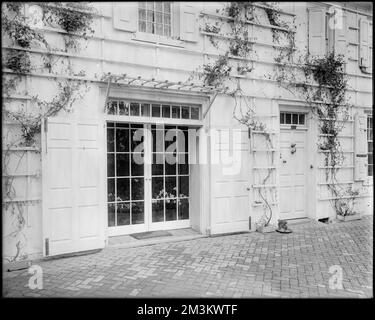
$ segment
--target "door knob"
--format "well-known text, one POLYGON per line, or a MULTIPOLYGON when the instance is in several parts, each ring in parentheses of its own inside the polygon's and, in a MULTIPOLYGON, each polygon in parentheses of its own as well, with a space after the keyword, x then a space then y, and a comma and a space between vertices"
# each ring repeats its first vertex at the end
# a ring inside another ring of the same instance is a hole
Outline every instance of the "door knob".
POLYGON ((249 191, 250 191, 250 187, 247 187, 246 190, 249 191))

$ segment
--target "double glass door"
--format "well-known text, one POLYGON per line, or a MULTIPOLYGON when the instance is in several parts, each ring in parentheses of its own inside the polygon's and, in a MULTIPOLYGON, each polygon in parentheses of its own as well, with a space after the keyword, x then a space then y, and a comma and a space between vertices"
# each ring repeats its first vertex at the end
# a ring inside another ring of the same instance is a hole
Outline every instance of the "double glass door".
POLYGON ((160 125, 119 123, 109 122, 107 126, 107 170, 108 230, 110 236, 155 230, 190 227, 189 212, 189 169, 188 148, 189 142, 188 127, 160 125))

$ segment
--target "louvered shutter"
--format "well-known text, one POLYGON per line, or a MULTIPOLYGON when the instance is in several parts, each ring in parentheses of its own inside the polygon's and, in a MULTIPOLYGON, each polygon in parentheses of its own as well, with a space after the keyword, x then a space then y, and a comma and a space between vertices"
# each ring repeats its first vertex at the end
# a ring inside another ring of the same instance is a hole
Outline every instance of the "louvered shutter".
POLYGON ((180 39, 185 41, 194 42, 198 41, 199 32, 198 34, 199 28, 198 19, 197 4, 186 2, 180 2, 180 39))
POLYGON ((347 20, 346 15, 342 15, 342 26, 336 28, 334 31, 335 46, 334 48, 336 54, 339 54, 344 56, 344 61, 347 62, 347 20))
POLYGON ((355 117, 355 151, 355 166, 354 177, 356 181, 365 180, 367 176, 367 119, 366 115, 360 114, 356 114, 355 117))
POLYGON ((310 8, 308 12, 309 12, 309 53, 314 56, 323 56, 326 52, 326 21, 325 16, 326 14, 325 9, 317 8, 310 8))
POLYGON ((369 53, 369 22, 367 19, 361 18, 359 22, 360 34, 360 51, 359 62, 361 67, 363 67, 367 68, 370 66, 369 53))
POLYGON ((131 32, 137 32, 138 16, 138 2, 113 2, 113 25, 115 29, 131 32))

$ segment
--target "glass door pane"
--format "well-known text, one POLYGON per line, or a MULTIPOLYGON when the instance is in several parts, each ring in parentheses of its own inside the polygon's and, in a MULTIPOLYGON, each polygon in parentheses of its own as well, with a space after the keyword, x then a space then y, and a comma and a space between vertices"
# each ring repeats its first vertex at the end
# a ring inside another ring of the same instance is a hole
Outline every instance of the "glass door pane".
POLYGON ((145 198, 144 173, 145 175, 144 151, 141 144, 144 142, 144 130, 143 125, 138 125, 118 123, 107 123, 107 157, 108 213, 108 226, 113 227, 140 224, 145 223, 145 198))
POLYGON ((151 179, 152 213, 151 222, 162 222, 189 219, 189 175, 188 152, 188 134, 187 127, 170 126, 162 126, 152 126, 152 161, 151 179))

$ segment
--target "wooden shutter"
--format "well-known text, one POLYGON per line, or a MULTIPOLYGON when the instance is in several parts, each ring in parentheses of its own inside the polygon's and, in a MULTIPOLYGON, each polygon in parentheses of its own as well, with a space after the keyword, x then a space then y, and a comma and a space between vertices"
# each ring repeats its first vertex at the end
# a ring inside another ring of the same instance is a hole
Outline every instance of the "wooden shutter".
POLYGON ((113 2, 113 25, 115 29, 131 32, 137 32, 138 16, 138 2, 113 2))
POLYGON ((326 15, 325 9, 319 8, 310 8, 308 12, 309 16, 309 53, 314 56, 323 56, 326 52, 326 19, 325 15, 326 15))
POLYGON ((196 42, 198 41, 199 33, 198 34, 199 28, 197 6, 197 5, 193 3, 180 2, 180 39, 185 41, 196 42))
POLYGON ((335 54, 339 54, 344 56, 344 60, 346 63, 347 59, 347 34, 348 36, 347 27, 347 21, 345 13, 342 17, 342 26, 341 28, 337 27, 334 31, 335 46, 334 44, 334 46, 335 54))
POLYGON ((355 114, 355 147, 354 149, 355 153, 355 165, 354 180, 358 181, 359 180, 365 180, 367 177, 367 119, 366 115, 360 114, 355 114))
POLYGON ((45 256, 49 256, 95 249, 104 248, 105 212, 105 176, 103 154, 104 138, 104 129, 103 124, 97 121, 83 121, 75 119, 57 118, 48 118, 43 127, 42 154, 43 182, 43 251, 45 256))
POLYGON ((369 55, 369 21, 365 18, 361 18, 359 22, 360 34, 360 46, 359 51, 360 49, 359 63, 361 67, 363 67, 367 68, 370 66, 369 55))

